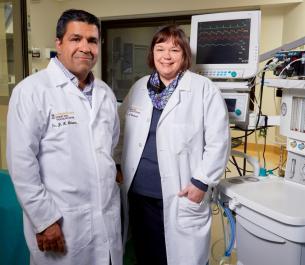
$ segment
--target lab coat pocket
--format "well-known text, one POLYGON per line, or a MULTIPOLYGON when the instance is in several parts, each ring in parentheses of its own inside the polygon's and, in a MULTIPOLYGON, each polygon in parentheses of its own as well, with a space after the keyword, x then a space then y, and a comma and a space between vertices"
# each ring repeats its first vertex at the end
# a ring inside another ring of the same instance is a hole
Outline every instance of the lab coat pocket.
POLYGON ((92 220, 90 207, 87 205, 85 205, 80 207, 66 208, 61 209, 63 215, 62 224, 62 228, 67 248, 67 252, 71 255, 76 255, 80 250, 84 248, 89 244, 92 239, 92 220))
POLYGON ((183 229, 183 230, 189 228, 199 228, 205 225, 209 218, 209 208, 205 198, 202 202, 198 203, 190 201, 187 197, 181 197, 179 198, 178 199, 177 220, 177 222, 179 227, 183 229))

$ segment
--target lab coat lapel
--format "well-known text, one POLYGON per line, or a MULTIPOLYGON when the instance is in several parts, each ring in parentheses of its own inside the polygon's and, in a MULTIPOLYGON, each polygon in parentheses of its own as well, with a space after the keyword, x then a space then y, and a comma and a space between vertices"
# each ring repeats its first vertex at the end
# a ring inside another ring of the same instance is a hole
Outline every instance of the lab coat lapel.
POLYGON ((47 70, 48 73, 51 81, 55 87, 59 87, 63 88, 69 93, 80 97, 86 99, 86 98, 80 90, 70 81, 59 67, 54 61, 53 58, 48 65, 47 70))
POLYGON ((76 96, 80 97, 84 99, 86 99, 85 95, 82 93, 80 89, 75 86, 72 82, 69 82, 66 87, 65 90, 66 88, 67 92, 76 96))
POLYGON ((95 84, 94 85, 94 86, 92 94, 92 107, 91 124, 92 124, 96 118, 100 108, 102 106, 106 91, 105 93, 105 90, 103 88, 95 84))
POLYGON ((186 71, 183 76, 179 82, 179 83, 173 94, 172 94, 163 111, 161 115, 159 120, 158 125, 159 126, 171 111, 173 111, 176 106, 180 103, 181 97, 181 92, 184 91, 189 91, 190 89, 191 76, 189 71, 186 71))
POLYGON ((67 85, 69 82, 68 78, 65 76, 63 72, 55 62, 52 58, 46 69, 48 73, 50 81, 53 85, 53 86, 57 87, 59 86, 61 87, 67 85))

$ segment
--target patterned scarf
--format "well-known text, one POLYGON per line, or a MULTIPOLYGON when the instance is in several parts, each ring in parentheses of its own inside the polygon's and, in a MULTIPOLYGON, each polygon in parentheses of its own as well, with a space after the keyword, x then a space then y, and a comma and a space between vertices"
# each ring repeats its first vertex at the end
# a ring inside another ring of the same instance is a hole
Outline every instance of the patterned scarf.
POLYGON ((173 93, 178 85, 178 84, 184 73, 185 72, 180 72, 172 82, 166 87, 161 91, 160 92, 161 82, 162 82, 159 77, 159 74, 155 70, 151 75, 148 81, 147 86, 150 98, 154 107, 160 110, 164 109, 170 97, 173 93))

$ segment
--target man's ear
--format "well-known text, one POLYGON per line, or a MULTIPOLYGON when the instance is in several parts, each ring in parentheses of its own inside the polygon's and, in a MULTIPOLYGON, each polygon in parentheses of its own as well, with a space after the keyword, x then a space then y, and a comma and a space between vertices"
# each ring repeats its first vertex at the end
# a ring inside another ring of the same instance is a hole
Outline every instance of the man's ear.
POLYGON ((57 54, 60 55, 61 53, 62 40, 61 40, 58 38, 57 37, 55 42, 57 54))

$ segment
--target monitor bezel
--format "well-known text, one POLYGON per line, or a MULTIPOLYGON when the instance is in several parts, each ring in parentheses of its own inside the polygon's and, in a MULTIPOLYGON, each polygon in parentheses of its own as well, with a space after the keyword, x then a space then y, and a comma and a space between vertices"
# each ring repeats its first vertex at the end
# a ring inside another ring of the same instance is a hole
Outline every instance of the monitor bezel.
MULTIPOLYGON (((215 71, 219 71, 234 70, 238 73, 236 77, 231 76, 230 78, 243 79, 247 79, 252 77, 256 75, 258 70, 259 58, 259 47, 260 31, 261 15, 261 11, 257 10, 253 11, 247 11, 229 12, 217 13, 198 15, 192 16, 191 24, 190 45, 192 53, 192 67, 193 71, 201 73, 206 73, 215 71), (198 23, 203 22, 221 21, 232 20, 238 20, 241 19, 250 19, 250 31, 249 52, 249 56, 248 63, 242 64, 231 63, 221 64, 197 64, 196 61, 197 43, 198 23)), ((229 76, 219 76, 218 79, 227 79, 229 76)), ((216 78, 213 75, 209 76, 207 77, 216 78)))

